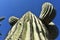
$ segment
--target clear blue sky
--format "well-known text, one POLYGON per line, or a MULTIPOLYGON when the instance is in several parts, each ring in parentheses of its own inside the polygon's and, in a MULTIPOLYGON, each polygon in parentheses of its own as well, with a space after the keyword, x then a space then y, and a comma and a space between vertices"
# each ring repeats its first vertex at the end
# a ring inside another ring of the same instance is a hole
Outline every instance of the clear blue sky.
MULTIPOLYGON (((56 9, 56 16, 54 20, 53 21, 57 26, 60 32, 60 26, 59 28, 60 24, 60 1, 58 0, 0 0, 0 17, 3 16, 5 16, 5 20, 1 22, 0 23, 1 24, 2 24, 0 27, 0 31, 2 34, 2 36, 0 36, 0 40, 4 40, 4 39, 6 36, 8 32, 11 28, 11 27, 8 22, 9 17, 11 16, 15 16, 19 18, 26 12, 28 11, 32 11, 35 15, 39 17, 41 11, 41 7, 44 2, 51 2, 54 6, 56 9)), ((59 39, 60 35, 60 33, 56 40, 59 40, 60 38, 59 39)))

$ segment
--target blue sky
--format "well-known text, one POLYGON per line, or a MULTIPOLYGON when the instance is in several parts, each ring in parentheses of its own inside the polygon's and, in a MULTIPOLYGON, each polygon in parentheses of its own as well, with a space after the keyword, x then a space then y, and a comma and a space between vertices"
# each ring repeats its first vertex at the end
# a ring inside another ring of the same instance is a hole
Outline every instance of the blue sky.
MULTIPOLYGON (((54 20, 53 21, 57 26, 59 30, 59 33, 60 33, 60 27, 59 28, 60 24, 60 3, 59 5, 60 1, 58 0, 0 0, 0 17, 5 16, 5 21, 4 19, 1 23, 0 21, 0 24, 2 24, 0 27, 0 31, 2 34, 2 36, 0 36, 0 40, 4 40, 4 39, 6 36, 8 32, 11 28, 11 27, 8 22, 9 17, 11 16, 15 16, 19 18, 21 18, 22 15, 28 11, 30 11, 34 13, 38 18, 39 16, 41 11, 41 7, 44 2, 51 2, 54 6, 56 9, 56 16, 54 20)), ((60 39, 60 37, 59 39, 60 35, 60 34, 59 34, 59 36, 55 39, 58 40, 60 39)))

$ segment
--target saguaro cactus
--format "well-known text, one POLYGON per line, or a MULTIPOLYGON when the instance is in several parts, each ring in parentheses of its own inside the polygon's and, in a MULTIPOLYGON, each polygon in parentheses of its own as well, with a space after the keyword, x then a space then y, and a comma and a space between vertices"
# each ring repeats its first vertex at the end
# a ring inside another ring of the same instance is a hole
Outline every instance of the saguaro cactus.
POLYGON ((13 26, 12 29, 9 32, 5 40, 54 40, 56 37, 58 33, 58 32, 55 25, 52 21, 55 15, 54 13, 55 13, 55 11, 53 7, 50 3, 46 3, 44 4, 41 12, 41 14, 39 18, 34 15, 32 12, 29 11, 21 17, 20 19, 16 17, 14 17, 14 16, 10 17, 9 21, 11 26, 12 25, 13 26), (50 17, 48 18, 48 17, 50 17), (49 20, 47 21, 47 20, 49 20), (55 30, 53 31, 53 30, 55 30), (44 7, 45 6, 45 7, 44 7), (45 11, 46 11, 46 12, 45 11), (53 14, 52 14, 53 13, 53 14), (54 14, 54 15, 53 14, 54 14), (49 18, 50 18, 50 19, 49 18), (53 33, 54 32, 54 33, 53 33), (50 34, 51 33, 51 34, 50 34))

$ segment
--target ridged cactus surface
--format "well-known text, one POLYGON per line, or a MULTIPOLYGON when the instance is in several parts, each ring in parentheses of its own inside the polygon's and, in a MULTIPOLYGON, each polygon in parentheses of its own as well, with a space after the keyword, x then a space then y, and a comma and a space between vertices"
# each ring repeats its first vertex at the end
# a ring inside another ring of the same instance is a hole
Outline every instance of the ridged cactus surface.
POLYGON ((41 13, 39 17, 35 17, 37 16, 35 15, 31 12, 29 11, 24 14, 20 19, 16 17, 12 16, 11 18, 10 16, 9 22, 12 27, 7 36, 5 40, 54 40, 58 35, 58 30, 56 26, 52 21, 55 17, 56 13, 55 9, 52 4, 51 4, 47 2, 43 4, 41 13))
POLYGON ((42 24, 41 20, 38 19, 35 15, 30 12, 27 12, 24 16, 23 15, 21 19, 18 20, 20 21, 16 21, 18 22, 12 27, 11 31, 9 31, 7 38, 4 40, 48 40, 47 37, 48 31, 46 29, 44 24, 42 24))

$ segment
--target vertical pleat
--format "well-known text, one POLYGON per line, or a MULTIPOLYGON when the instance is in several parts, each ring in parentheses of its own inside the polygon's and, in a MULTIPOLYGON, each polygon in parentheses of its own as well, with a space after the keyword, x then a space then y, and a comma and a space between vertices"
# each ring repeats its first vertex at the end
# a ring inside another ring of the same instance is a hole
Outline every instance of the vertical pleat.
POLYGON ((30 40, 30 22, 28 20, 27 24, 27 28, 25 40, 30 40))

